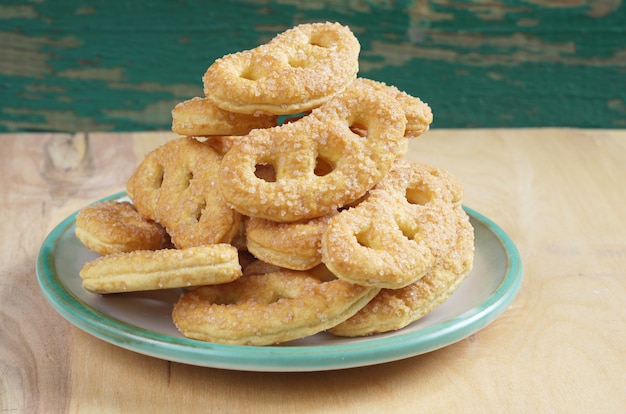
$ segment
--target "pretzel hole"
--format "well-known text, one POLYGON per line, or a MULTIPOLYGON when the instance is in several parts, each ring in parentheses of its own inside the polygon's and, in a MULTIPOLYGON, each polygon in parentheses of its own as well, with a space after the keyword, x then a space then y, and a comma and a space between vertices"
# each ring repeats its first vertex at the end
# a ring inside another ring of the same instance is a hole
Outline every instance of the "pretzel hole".
POLYGON ((293 299, 297 296, 297 292, 290 292, 290 290, 276 284, 271 283, 263 288, 256 291, 253 301, 262 304, 267 305, 278 302, 282 300, 286 300, 293 299))
POLYGON ((239 74, 240 78, 246 79, 248 80, 255 81, 262 78, 263 74, 258 71, 253 67, 252 66, 248 66, 243 69, 239 74))
POLYGON ((270 164, 257 164, 255 167, 255 176, 258 178, 267 182, 276 182, 276 171, 274 166, 270 164))
POLYGON ((355 236, 357 241, 360 246, 367 248, 373 248, 367 231, 363 231, 361 232, 356 234, 355 236))
POLYGON ((334 164, 332 163, 327 159, 320 156, 319 155, 316 159, 316 164, 314 170, 314 174, 317 176, 324 176, 330 173, 334 170, 334 164))
POLYGON ((278 291, 274 291, 272 296, 267 299, 264 303, 268 304, 275 303, 281 300, 282 299, 294 299, 293 295, 290 295, 286 294, 287 292, 278 291))
POLYGON ((201 219, 204 212, 204 210, 206 207, 206 201, 204 200, 202 200, 198 205, 194 215, 195 220, 199 223, 201 219))
POLYGON ((368 130, 366 126, 359 123, 352 123, 349 128, 353 134, 354 134, 360 137, 367 137, 368 135, 368 130))
POLYGON ((302 59, 291 56, 292 57, 289 57, 288 63, 291 67, 298 68, 306 68, 312 66, 312 62, 309 61, 305 59, 302 59))
POLYGON ((417 188, 408 188, 406 192, 406 197, 407 201, 411 204, 418 205, 425 205, 431 201, 433 197, 431 192, 429 191, 417 188))
POLYGON ((335 42, 333 38, 324 33, 314 33, 316 34, 312 34, 309 40, 309 44, 313 46, 319 46, 317 47, 327 48, 333 45, 335 42))
POLYGON ((240 298, 237 292, 221 292, 221 294, 216 294, 211 296, 209 300, 210 303, 216 305, 221 305, 225 306, 230 305, 235 305, 240 302, 240 298))
POLYGON ((404 236, 408 239, 410 240, 414 240, 418 232, 418 229, 402 225, 399 223, 399 228, 404 236))
POLYGON ((163 183, 164 175, 164 169, 162 165, 158 165, 155 172, 154 173, 154 179, 152 185, 154 189, 160 189, 163 183))
POLYGON ((184 187, 188 189, 191 183, 191 180, 193 180, 194 176, 192 171, 187 171, 186 175, 185 176, 184 187))

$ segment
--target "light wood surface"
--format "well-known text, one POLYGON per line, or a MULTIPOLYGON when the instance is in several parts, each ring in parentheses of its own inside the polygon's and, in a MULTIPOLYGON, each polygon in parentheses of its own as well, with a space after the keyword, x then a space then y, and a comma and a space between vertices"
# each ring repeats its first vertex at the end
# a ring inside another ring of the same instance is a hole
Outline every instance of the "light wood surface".
POLYGON ((499 318, 473 336, 438 351, 400 361, 375 366, 327 372, 301 373, 254 373, 204 368, 172 363, 127 351, 92 337, 64 321, 42 297, 35 275, 35 260, 40 244, 49 231, 70 213, 102 197, 124 189, 125 181, 148 150, 173 137, 171 133, 93 134, 88 135, 28 134, 1 136, 0 167, 0 259, 0 413, 169 412, 322 412, 326 413, 413 412, 626 413, 626 186, 626 130, 531 129, 497 130, 434 130, 412 143, 407 158, 447 168, 465 184, 465 204, 497 222, 513 238, 523 258, 524 278, 517 298, 499 318))

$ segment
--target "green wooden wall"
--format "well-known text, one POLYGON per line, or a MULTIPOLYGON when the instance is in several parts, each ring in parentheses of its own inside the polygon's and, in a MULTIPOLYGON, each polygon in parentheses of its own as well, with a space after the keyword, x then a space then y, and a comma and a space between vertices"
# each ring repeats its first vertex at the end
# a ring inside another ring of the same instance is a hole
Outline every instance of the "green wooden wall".
POLYGON ((252 48, 295 24, 317 21, 337 21, 350 26, 361 42, 360 75, 395 85, 431 104, 435 115, 434 127, 517 127, 562 126, 601 128, 626 128, 626 7, 621 0, 362 0, 343 1, 323 0, 208 1, 188 0, 124 1, 0 0, 0 132, 25 131, 126 131, 170 129, 172 107, 178 102, 202 94, 201 75, 215 59, 227 53, 252 48))

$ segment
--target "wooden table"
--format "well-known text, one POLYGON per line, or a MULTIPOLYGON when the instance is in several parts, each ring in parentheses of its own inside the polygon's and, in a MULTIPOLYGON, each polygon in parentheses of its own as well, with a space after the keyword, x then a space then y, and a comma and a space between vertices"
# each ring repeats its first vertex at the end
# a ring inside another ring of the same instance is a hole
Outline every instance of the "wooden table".
POLYGON ((626 130, 529 129, 435 130, 412 143, 408 157, 450 170, 465 183, 465 204, 497 222, 514 239, 524 262, 524 277, 518 296, 508 310, 486 328, 454 345, 420 356, 381 365, 328 372, 298 373, 255 373, 203 368, 165 361, 118 348, 80 331, 53 311, 40 292, 35 275, 35 258, 43 239, 63 218, 92 201, 124 189, 125 181, 148 150, 173 137, 172 133, 94 134, 86 135, 32 134, 2 135, 0 157, 1 256, 0 291, 0 412, 198 412, 372 412, 495 412, 626 413, 626 192, 626 130))

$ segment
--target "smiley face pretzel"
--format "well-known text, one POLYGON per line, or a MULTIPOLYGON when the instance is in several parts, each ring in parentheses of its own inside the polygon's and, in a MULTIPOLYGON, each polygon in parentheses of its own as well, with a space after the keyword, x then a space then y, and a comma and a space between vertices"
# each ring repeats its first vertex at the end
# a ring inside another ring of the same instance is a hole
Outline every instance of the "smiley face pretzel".
POLYGON ((363 308, 354 316, 329 330, 333 335, 351 337, 369 335, 401 329, 428 314, 445 301, 453 294, 465 279, 472 269, 474 256, 474 232, 468 216, 460 205, 454 208, 456 219, 456 231, 452 246, 448 246, 444 243, 438 245, 438 249, 433 251, 436 257, 434 266, 419 280, 403 288, 397 289, 383 289, 363 308))
POLYGON ((404 113, 395 99, 357 79, 343 92, 299 120, 273 128, 256 130, 234 143, 231 149, 224 155, 219 173, 220 188, 225 199, 241 213, 248 216, 283 222, 319 217, 357 199, 380 181, 390 169, 400 150, 405 131, 406 119, 404 113), (258 168, 268 166, 274 171, 273 180, 265 180, 257 175, 258 168))
POLYGON ((372 87, 388 94, 398 101, 401 105, 406 117, 407 121, 405 132, 406 138, 415 138, 423 134, 428 131, 433 120, 433 115, 430 107, 420 99, 398 89, 397 87, 380 82, 375 81, 370 79, 362 78, 362 81, 367 83, 372 87))
MULTIPOLYGON (((378 91, 385 93, 397 101, 400 105, 406 117, 405 139, 401 142, 401 148, 398 155, 405 155, 408 150, 409 139, 418 137, 428 131, 433 120, 433 116, 431 108, 420 99, 406 93, 391 85, 365 78, 359 78, 359 82, 365 83, 369 86, 378 91)), ((367 131, 358 131, 364 135, 367 131)))
POLYGON ((173 307, 172 318, 179 331, 186 337, 219 343, 243 345, 270 345, 300 338, 321 332, 342 322, 352 316, 367 304, 381 290, 351 284, 338 279, 327 281, 321 280, 312 273, 278 270, 270 273, 245 276, 230 283, 202 287, 183 294, 173 307))
POLYGON ((338 23, 314 23, 300 25, 279 34, 268 43, 249 50, 227 55, 215 61, 207 70, 203 77, 205 96, 219 107, 230 112, 253 114, 263 113, 270 114, 293 114, 308 111, 324 103, 337 93, 345 89, 356 77, 358 70, 358 57, 360 50, 360 44, 349 28, 338 23))
POLYGON ((218 243, 230 243, 240 228, 241 216, 226 204, 218 188, 217 175, 222 157, 210 144, 186 136, 168 142, 147 155, 127 183, 127 192, 139 212, 144 216, 159 223, 165 227, 175 246, 181 248, 218 243))
POLYGON ((435 250, 454 244, 456 229, 456 216, 454 210, 462 197, 462 186, 451 174, 425 165, 398 160, 384 179, 368 193, 367 198, 355 207, 343 211, 331 219, 322 239, 322 261, 338 278, 360 285, 394 289, 399 289, 417 281, 429 271, 436 262, 435 250))

